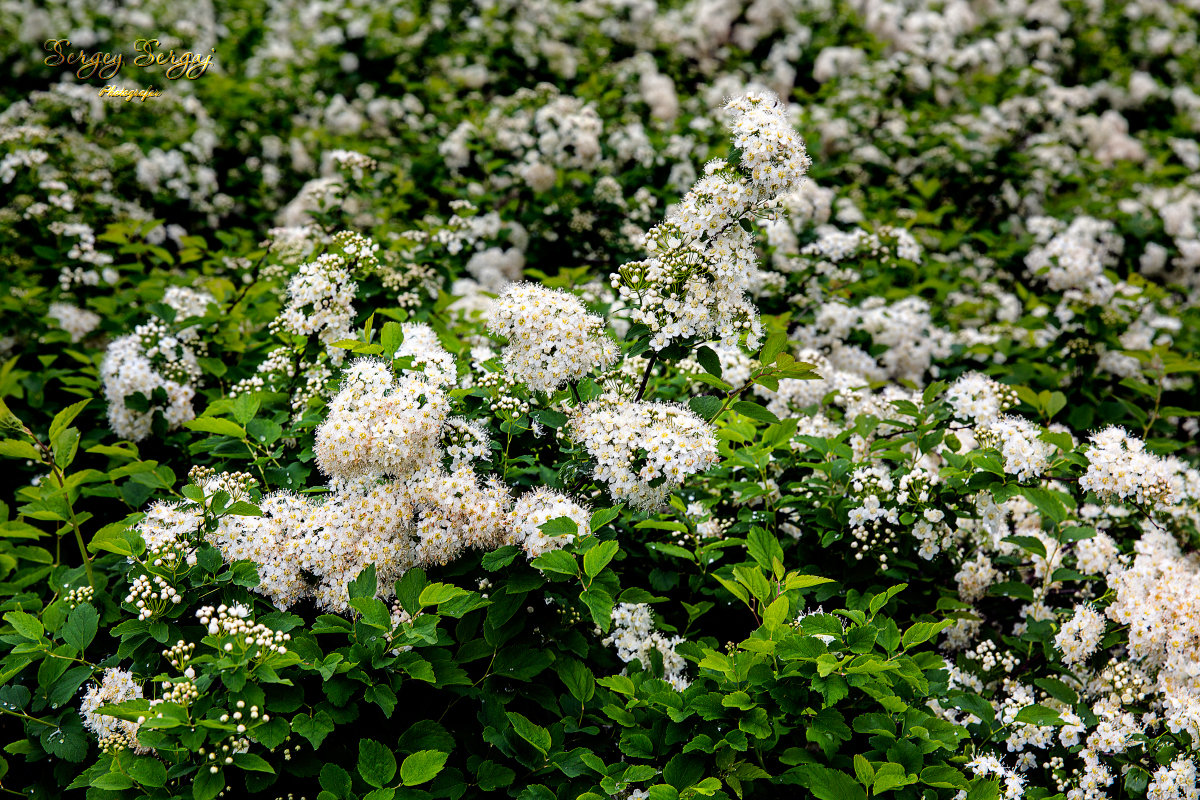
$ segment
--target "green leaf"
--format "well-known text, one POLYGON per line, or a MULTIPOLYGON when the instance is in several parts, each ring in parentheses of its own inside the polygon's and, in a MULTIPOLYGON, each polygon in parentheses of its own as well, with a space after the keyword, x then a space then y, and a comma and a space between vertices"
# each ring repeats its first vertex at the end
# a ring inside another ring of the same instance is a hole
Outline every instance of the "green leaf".
POLYGON ((448 753, 435 750, 422 750, 414 753, 405 758, 400 768, 400 773, 402 781, 405 786, 413 786, 432 780, 442 769, 449 755, 448 753))
POLYGON ((131 777, 125 774, 114 772, 109 772, 101 775, 92 780, 91 786, 99 789, 113 791, 119 791, 131 788, 134 782, 131 777))
POLYGON ((467 594, 467 590, 451 584, 436 582, 426 586, 420 593, 418 599, 420 606, 427 607, 441 604, 467 594))
POLYGON ((157 788, 165 785, 167 773, 165 765, 154 757, 137 757, 128 767, 128 774, 140 785, 157 788))
POLYGON ((689 377, 694 381, 700 382, 726 392, 731 391, 735 388, 719 378, 707 373, 694 373, 689 377))
POLYGON ((967 789, 969 785, 964 775, 956 768, 946 765, 935 765, 923 769, 920 774, 920 782, 938 788, 967 789))
POLYGON ((811 792, 819 800, 867 800, 864 788, 847 774, 818 764, 804 764, 795 768, 795 773, 800 783, 811 792))
POLYGON ((299 713, 291 719, 291 728, 293 732, 307 740, 314 750, 318 748, 327 736, 334 731, 335 725, 331 715, 322 709, 317 711, 311 716, 299 713))
POLYGON ((778 559, 782 564, 783 556, 783 551, 777 539, 762 527, 754 526, 747 536, 747 550, 750 555, 765 572, 772 570, 774 562, 778 559))
POLYGON ((778 424, 781 420, 765 407, 753 402, 744 400, 735 402, 731 406, 732 410, 757 421, 774 424, 778 424))
POLYGON ((1078 694, 1063 682, 1059 680, 1051 678, 1038 678, 1033 681, 1034 684, 1045 691, 1050 697, 1073 706, 1078 702, 1078 694))
POLYGON ((245 427, 256 415, 261 405, 262 397, 259 392, 241 393, 231 401, 231 411, 236 421, 245 427))
POLYGON ((539 526, 539 530, 546 535, 551 537, 572 536, 578 534, 578 525, 571 517, 561 516, 543 523, 539 526))
POLYGON ((41 640, 44 630, 42 623, 37 617, 22 611, 9 611, 4 614, 4 620, 13 626, 17 633, 24 638, 35 641, 41 640))
POLYGON ((579 575, 579 567, 574 555, 563 550, 551 550, 537 557, 531 562, 532 566, 544 573, 550 572, 572 576, 579 575))
POLYGON ((1066 724, 1055 710, 1039 704, 1034 704, 1022 708, 1015 717, 1014 721, 1039 726, 1062 726, 1066 724))
POLYGON ((711 395, 700 395, 688 399, 688 407, 699 416, 706 420, 711 419, 722 407, 722 402, 718 397, 711 395))
POLYGON ((488 760, 481 763, 476 769, 477 781, 481 790, 485 792, 490 792, 511 785, 517 774, 510 768, 500 765, 493 761, 488 760))
POLYGON ((719 378, 723 378, 722 370, 719 358, 715 352, 710 348, 706 346, 702 346, 696 350, 696 360, 706 372, 719 378))
POLYGON ((77 451, 80 437, 79 430, 72 427, 62 431, 51 441, 54 463, 61 470, 65 470, 73 461, 77 451))
POLYGON ((581 592, 581 600, 587 605, 594 623, 606 633, 611 625, 611 615, 614 603, 613 597, 607 591, 593 587, 581 592))
POLYGON ((358 748, 359 752, 357 767, 358 772, 365 782, 374 788, 381 788, 390 782, 397 772, 397 762, 395 756, 388 747, 372 739, 360 739, 358 748))
POLYGON ((509 565, 521 552, 521 548, 513 545, 506 545, 486 553, 482 558, 482 564, 483 568, 489 571, 497 571, 509 565))
POLYGON ((195 776, 192 785, 192 795, 194 800, 213 800, 225 787, 223 771, 219 769, 216 773, 212 773, 207 765, 201 767, 195 776))
POLYGON ((77 606, 70 613, 67 620, 60 633, 64 641, 82 653, 95 637, 98 629, 99 614, 93 606, 85 603, 77 606))
POLYGON ((909 777, 906 773, 904 767, 899 764, 889 762, 883 764, 876 770, 875 781, 873 785, 873 793, 876 794, 916 782, 916 776, 909 777))
POLYGON ((942 621, 940 622, 918 622, 909 627, 902 636, 901 643, 905 650, 927 641, 935 636, 942 630, 950 625, 952 621, 942 621))
POLYGON ((1036 537, 1030 536, 1008 536, 1003 541, 1015 544, 1027 551, 1039 556, 1044 559, 1048 556, 1044 543, 1036 537))
POLYGON ((183 423, 184 427, 195 431, 229 436, 239 439, 246 438, 245 430, 239 425, 232 421, 220 418, 210 417, 200 417, 183 423))
POLYGON ((342 767, 332 763, 326 763, 321 769, 319 775, 319 784, 322 789, 338 798, 344 798, 349 797, 352 787, 352 779, 350 773, 342 767))
POLYGON ((544 755, 548 754, 552 741, 550 734, 545 728, 537 725, 524 716, 516 712, 505 712, 515 732, 523 739, 544 755))
POLYGON ((619 504, 615 507, 598 509, 592 513, 589 526, 591 532, 595 534, 603 527, 619 517, 624 504, 619 504))
POLYGON ((0 441, 0 456, 11 458, 40 462, 42 458, 41 452, 32 444, 25 441, 13 439, 9 439, 0 441))
POLYGON ((594 577, 600 573, 616 554, 619 550, 619 546, 616 541, 606 541, 598 544, 586 552, 583 557, 584 572, 590 578, 594 577))
POLYGON ((554 662, 553 667, 572 696, 585 703, 593 697, 595 692, 595 679, 593 674, 586 664, 576 659, 565 657, 560 657, 554 662))
POLYGON ((764 365, 770 364, 775 361, 776 357, 785 349, 788 343, 788 337, 786 332, 775 332, 768 337, 760 353, 759 358, 760 362, 764 365))
POLYGON ((347 584, 348 597, 352 599, 367 598, 375 598, 378 588, 375 564, 368 564, 358 575, 354 580, 347 584))
POLYGON ((965 800, 996 800, 999 796, 999 781, 991 779, 978 778, 972 781, 966 796, 965 800))
POLYGON ((670 759, 663 769, 663 780, 677 790, 682 791, 694 785, 704 777, 705 770, 703 761, 691 755, 681 754, 670 759))
POLYGON ((47 696, 52 705, 59 706, 69 704, 79 688, 92 677, 92 668, 88 666, 79 666, 69 670, 56 680, 54 687, 47 696))
POLYGON ((234 760, 234 765, 244 770, 249 771, 275 774, 275 771, 267 761, 260 756, 250 753, 241 753, 233 756, 234 760))
POLYGON ((853 760, 854 767, 856 776, 860 783, 868 787, 873 784, 875 776, 874 770, 869 761, 862 754, 855 754, 853 760))
POLYGON ((52 441, 56 440, 62 432, 66 430, 86 405, 93 399, 89 397, 75 403, 63 409, 56 414, 51 423, 48 433, 48 438, 52 441))
POLYGON ((1052 393, 1046 405, 1047 419, 1052 418, 1067 405, 1067 397, 1061 392, 1057 391, 1052 393))
POLYGON ((403 330, 401 324, 393 321, 388 321, 383 324, 380 336, 380 345, 382 346, 384 355, 390 358, 393 357, 403 342, 403 330))

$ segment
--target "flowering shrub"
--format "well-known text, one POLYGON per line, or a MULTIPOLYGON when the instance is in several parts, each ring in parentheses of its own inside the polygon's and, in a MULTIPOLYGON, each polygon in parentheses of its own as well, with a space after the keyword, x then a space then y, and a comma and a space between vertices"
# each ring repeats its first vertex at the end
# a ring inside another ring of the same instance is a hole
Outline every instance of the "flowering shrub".
POLYGON ((1188 3, 741 2, 416 4, 282 1, 167 8, 9 3, 0 26, 10 80, 1 117, 0 455, 10 478, 0 499, 0 790, 33 798, 588 798, 776 798, 938 800, 1189 800, 1200 796, 1200 359, 1199 14, 1188 3), (154 22, 163 48, 216 54, 206 73, 144 101, 114 102, 74 73, 49 70, 33 37, 69 35, 89 51, 118 51, 154 22))

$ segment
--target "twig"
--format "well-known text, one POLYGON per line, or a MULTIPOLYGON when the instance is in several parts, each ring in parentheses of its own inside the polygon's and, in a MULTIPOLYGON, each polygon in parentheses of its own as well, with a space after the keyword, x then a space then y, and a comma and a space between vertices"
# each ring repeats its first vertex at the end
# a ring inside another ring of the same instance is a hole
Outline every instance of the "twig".
POLYGON ((654 351, 650 357, 645 371, 642 378, 641 383, 634 401, 641 401, 644 395, 651 372, 656 362, 658 355, 658 351, 654 351))

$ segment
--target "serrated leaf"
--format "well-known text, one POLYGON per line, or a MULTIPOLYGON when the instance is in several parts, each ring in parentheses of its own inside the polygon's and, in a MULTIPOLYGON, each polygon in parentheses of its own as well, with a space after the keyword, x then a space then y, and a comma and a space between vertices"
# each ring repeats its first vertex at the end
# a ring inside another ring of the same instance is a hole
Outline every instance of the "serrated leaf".
POLYGON ((381 788, 390 782, 397 772, 397 764, 395 756, 388 747, 372 739, 359 739, 357 771, 366 783, 375 788, 381 788))
POLYGON ((760 353, 759 358, 760 362, 765 365, 774 362, 776 358, 786 347, 788 342, 788 338, 786 332, 775 332, 768 337, 760 353))
POLYGON ((711 395, 701 395, 692 397, 688 401, 688 405, 691 410, 699 416, 706 420, 711 419, 722 407, 722 402, 718 397, 711 395))
POLYGON ((969 784, 964 775, 956 768, 946 765, 934 765, 922 769, 920 773, 920 782, 938 788, 968 789, 969 784))
POLYGON ((735 402, 731 405, 731 409, 745 416, 758 421, 773 424, 778 424, 781 420, 765 407, 753 402, 744 400, 735 402))
POLYGON ((579 568, 575 556, 563 550, 551 550, 540 555, 531 562, 532 566, 544 573, 550 572, 572 576, 579 575, 579 568))
POLYGON ((614 507, 598 509, 592 513, 589 526, 590 530, 593 534, 597 533, 599 529, 608 524, 619 517, 623 504, 614 507))
POLYGON ((243 440, 246 436, 245 430, 238 424, 230 420, 212 417, 200 417, 183 423, 183 427, 190 430, 234 437, 243 440))
POLYGON ((794 769, 799 782, 819 800, 865 800, 866 796, 865 789, 847 774, 818 764, 802 764, 794 769))
POLYGON ((585 703, 594 696, 595 686, 595 679, 593 674, 586 664, 576 659, 561 657, 554 662, 553 667, 573 697, 585 703))
POLYGON ((291 728, 293 732, 306 739, 313 748, 317 749, 328 735, 334 731, 335 725, 331 716, 325 710, 318 710, 311 716, 304 714, 298 714, 291 719, 291 728))
POLYGON ((52 441, 58 437, 60 433, 66 430, 78 415, 91 400, 90 396, 63 409, 56 414, 51 423, 48 433, 48 438, 52 441))
POLYGON ((98 629, 99 614, 93 606, 85 603, 77 606, 69 612, 67 621, 61 629, 60 633, 64 641, 80 652, 84 651, 94 638, 98 629))
POLYGON ((414 753, 405 758, 400 768, 400 773, 402 781, 405 786, 415 786, 432 780, 442 769, 450 754, 435 750, 422 750, 414 753))
POLYGON ((581 593, 581 599, 589 609, 593 621, 602 631, 607 632, 611 625, 611 617, 614 601, 610 593, 594 586, 581 593))
POLYGON ((0 456, 18 459, 27 459, 37 462, 41 462, 41 454, 33 444, 22 440, 10 439, 0 441, 0 456))
POLYGON ((35 641, 41 640, 44 632, 44 628, 41 622, 37 617, 22 611, 9 611, 4 614, 4 620, 13 626, 17 633, 24 638, 35 641))
POLYGON ((1020 709, 1015 718, 1016 722, 1039 726, 1062 726, 1066 724, 1055 710, 1039 704, 1033 704, 1020 709))
POLYGON ((696 360, 706 372, 718 378, 723 378, 722 371, 719 357, 712 349, 706 346, 702 346, 696 350, 696 360))
POLYGON ((590 578, 599 575, 620 549, 616 541, 606 541, 598 544, 586 552, 583 557, 584 573, 590 578))
POLYGON ((453 585, 440 582, 436 582, 426 586, 420 593, 418 599, 419 604, 423 607, 438 605, 467 594, 467 590, 453 585))

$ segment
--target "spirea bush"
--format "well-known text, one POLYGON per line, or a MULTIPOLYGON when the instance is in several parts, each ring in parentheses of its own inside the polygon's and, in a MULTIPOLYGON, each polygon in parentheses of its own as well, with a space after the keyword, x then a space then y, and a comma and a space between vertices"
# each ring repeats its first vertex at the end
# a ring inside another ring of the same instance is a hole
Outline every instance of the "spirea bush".
POLYGON ((531 800, 814 798, 818 800, 1197 800, 1200 744, 1200 11, 1195 2, 890 3, 885 0, 439 3, 299 2, 39 4, 0 3, 0 57, 8 74, 0 120, 0 586, 0 792, 30 798, 402 800, 502 797, 531 800), (128 69, 103 79, 45 65, 43 39, 68 37, 88 52, 127 52, 144 35, 214 59, 195 81, 128 69), (162 97, 125 101, 98 94, 106 84, 135 91, 158 79, 162 97))

